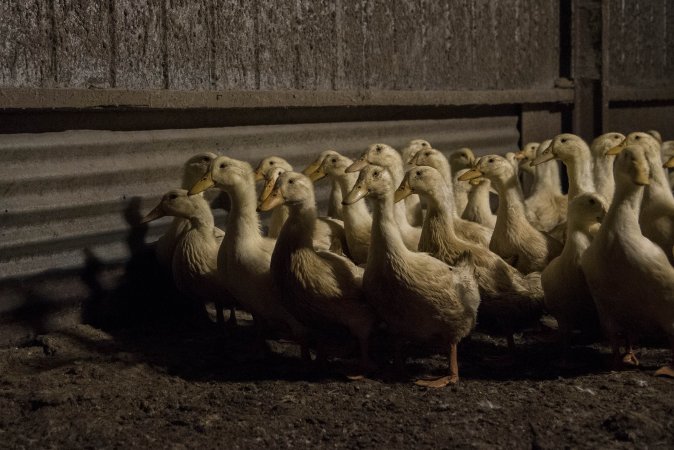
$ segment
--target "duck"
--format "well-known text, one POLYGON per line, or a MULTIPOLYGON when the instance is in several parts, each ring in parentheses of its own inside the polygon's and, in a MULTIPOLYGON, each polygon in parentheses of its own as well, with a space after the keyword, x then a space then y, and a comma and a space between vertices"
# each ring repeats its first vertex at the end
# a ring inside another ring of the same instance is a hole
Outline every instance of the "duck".
MULTIPOLYGON (((329 196, 327 216, 337 219, 342 220, 344 219, 342 211, 342 190, 336 180, 331 179, 331 187, 329 196)), ((330 149, 320 153, 319 156, 302 171, 303 174, 310 177, 321 165, 327 156, 333 154, 335 150, 330 149)))
MULTIPOLYGON (((358 202, 344 206, 342 210, 345 236, 351 259, 358 265, 366 264, 369 249, 372 218, 365 202, 358 202)), ((348 173, 344 170, 353 164, 352 160, 334 151, 324 158, 321 166, 314 170, 310 176, 311 181, 315 183, 327 176, 337 182, 342 192, 342 198, 350 192, 358 177, 357 173, 348 173)))
POLYGON ((615 187, 613 177, 613 164, 615 157, 614 155, 608 155, 607 151, 615 147, 623 142, 625 138, 623 134, 615 132, 609 132, 599 136, 592 141, 590 148, 593 159, 593 177, 596 190, 601 195, 610 203, 612 199, 615 187))
POLYGON ((449 158, 449 163, 451 171, 452 176, 456 175, 457 172, 464 169, 469 169, 473 164, 475 160, 475 155, 473 150, 467 147, 463 147, 450 153, 449 158))
POLYGON ((650 182, 644 191, 644 196, 639 221, 643 235, 661 247, 667 254, 672 264, 674 264, 674 257, 670 251, 674 245, 674 196, 668 182, 666 171, 662 166, 659 142, 648 133, 638 132, 629 133, 621 144, 609 150, 607 154, 618 154, 626 145, 637 145, 644 148, 645 156, 650 168, 650 182))
MULTIPOLYGON (((313 231, 313 239, 315 247, 321 249, 332 250, 338 253, 348 253, 348 249, 344 231, 344 223, 340 220, 328 217, 320 217, 313 231)), ((260 197, 265 198, 273 187, 276 180, 281 173, 293 170, 291 166, 281 158, 275 157, 270 157, 262 160, 258 166, 262 172, 262 179, 266 181, 260 197), (264 164, 266 160, 273 162, 276 160, 275 164, 264 164)), ((283 225, 287 219, 289 214, 288 207, 284 205, 272 210, 268 230, 268 237, 276 239, 279 235, 283 225)), ((256 169, 256 179, 258 178, 256 169)))
POLYGON ((566 166, 569 179, 569 187, 567 196, 569 202, 582 192, 595 192, 594 178, 592 172, 592 155, 590 149, 585 141, 577 135, 565 133, 555 136, 546 148, 539 150, 536 157, 531 164, 534 166, 557 159, 561 161, 566 166))
MULTIPOLYGON (((423 207, 418 196, 412 195, 405 200, 405 204, 407 211, 407 218, 410 225, 417 227, 421 227, 423 220, 423 207)), ((403 163, 408 164, 417 152, 424 149, 432 147, 430 143, 423 139, 415 139, 408 142, 406 146, 401 149, 401 155, 403 163)))
MULTIPOLYGON (((441 173, 454 199, 457 199, 453 187, 453 181, 450 167, 447 159, 438 149, 427 149, 422 152, 417 153, 412 162, 415 166, 428 166, 433 167, 441 173)), ((463 239, 488 247, 490 241, 492 236, 493 230, 478 223, 460 218, 457 209, 454 204, 454 215, 455 227, 458 235, 463 239)))
POLYGON ((327 251, 315 251, 311 237, 317 222, 317 212, 313 184, 309 178, 299 172, 285 172, 280 174, 273 189, 258 207, 264 211, 283 205, 289 206, 290 214, 276 243, 271 259, 272 278, 285 307, 313 333, 323 334, 337 326, 346 328, 359 341, 361 352, 361 362, 364 370, 374 366, 369 356, 369 338, 375 324, 376 318, 370 306, 364 301, 362 288, 363 270, 347 258, 327 251))
MULTIPOLYGON (((291 171, 294 169, 287 160, 278 156, 268 156, 261 160, 254 171, 255 182, 273 180, 274 174, 286 171, 291 171)), ((287 208, 276 208, 270 215, 268 223, 267 236, 274 239, 277 238, 284 223, 288 216, 288 212, 287 208)))
POLYGON ((499 195, 499 203, 497 211, 497 218, 492 238, 489 244, 489 249, 503 258, 524 274, 542 271, 550 261, 561 253, 562 247, 560 242, 534 228, 526 219, 523 195, 512 164, 499 155, 487 155, 478 159, 472 169, 459 177, 463 181, 484 176, 489 179, 499 195))
POLYGON ((463 172, 468 169, 464 169, 461 171, 456 172, 458 173, 452 175, 452 181, 454 196, 453 202, 458 216, 462 218, 465 212, 466 208, 468 204, 468 198, 470 190, 472 185, 468 182, 463 182, 458 180, 459 174, 463 172))
POLYGON ((476 178, 472 179, 467 182, 458 180, 462 175, 471 169, 463 169, 458 171, 455 177, 458 183, 463 183, 468 184, 469 188, 468 193, 468 202, 461 217, 462 219, 475 222, 493 230, 496 222, 496 218, 491 209, 489 194, 491 191, 491 184, 489 180, 483 177, 476 178))
POLYGON ((562 193, 559 167, 557 163, 541 164, 534 166, 530 163, 535 160, 538 151, 547 148, 553 140, 545 140, 541 143, 528 143, 517 155, 522 173, 529 173, 533 176, 533 180, 530 191, 529 196, 524 200, 527 220, 537 229, 544 232, 553 232, 560 224, 564 229, 568 208, 568 197, 562 193))
MULTIPOLYGON (((302 343, 306 338, 306 329, 283 305, 273 285, 270 269, 271 257, 276 241, 261 234, 259 217, 256 211, 257 207, 254 170, 248 162, 224 156, 220 156, 211 162, 209 169, 203 177, 190 188, 188 195, 195 195, 211 188, 219 189, 227 193, 231 202, 231 209, 227 217, 226 233, 217 255, 218 276, 240 305, 254 316, 255 323, 284 332, 302 343)), ((303 345, 303 357, 307 357, 308 349, 303 345)))
POLYGON ((458 343, 469 334, 475 325, 480 298, 477 284, 468 255, 458 261, 456 266, 452 267, 427 253, 413 251, 406 246, 396 218, 394 203, 394 176, 387 168, 370 163, 362 165, 357 182, 343 201, 348 205, 367 197, 371 198, 373 207, 373 220, 370 249, 363 277, 363 289, 366 300, 385 323, 389 331, 397 338, 423 342, 431 342, 446 349, 449 354, 449 370, 446 376, 430 380, 422 379, 415 381, 419 385, 438 388, 459 382, 458 353, 458 343))
MULTIPOLYGON (((189 226, 189 221, 181 217, 174 217, 169 227, 166 231, 156 242, 154 246, 155 253, 155 257, 159 265, 168 272, 172 271, 172 264, 175 247, 180 238, 189 226)), ((184 189, 188 189, 204 175, 212 161, 218 156, 212 152, 203 152, 190 157, 183 166, 182 182, 181 187, 184 189)), ((216 227, 213 231, 219 236, 224 236, 224 232, 216 227)))
POLYGON ((220 281, 217 271, 217 255, 224 236, 215 232, 214 219, 208 202, 200 195, 188 196, 188 191, 184 189, 174 189, 166 193, 156 207, 144 217, 141 223, 147 223, 165 216, 178 217, 188 221, 188 226, 179 237, 174 250, 172 264, 172 273, 175 284, 179 291, 198 302, 204 304, 212 302, 215 306, 217 324, 225 325, 224 310, 225 305, 231 308, 230 323, 235 324, 235 316, 233 303, 230 295, 220 281))
POLYGON ((562 253, 551 261, 541 274, 542 286, 545 294, 544 301, 545 308, 557 321, 565 358, 569 345, 571 330, 580 329, 588 336, 597 336, 599 329, 599 321, 593 299, 581 268, 581 259, 599 228, 608 210, 608 203, 600 193, 582 193, 570 202, 567 224, 567 238, 562 253))
POLYGON ((632 338, 645 334, 663 334, 669 338, 672 352, 672 359, 669 364, 662 367, 654 374, 674 377, 674 270, 665 251, 642 234, 639 217, 642 202, 646 190, 653 180, 644 146, 628 144, 617 155, 614 165, 615 193, 606 217, 593 240, 581 258, 581 266, 594 301, 603 328, 611 344, 615 363, 620 365, 620 334, 627 336, 628 350, 627 356, 635 365, 638 361, 629 348, 632 338))
MULTIPOLYGON (((371 144, 351 166, 347 167, 346 172, 351 173, 358 172, 369 164, 379 165, 387 169, 391 174, 395 183, 399 183, 402 179, 404 175, 404 169, 401 155, 395 149, 388 145, 380 143, 381 144, 371 144)), ((407 210, 405 204, 397 204, 394 208, 394 213, 398 222, 403 239, 405 243, 410 250, 417 250, 419 239, 421 232, 421 228, 410 225, 406 215, 407 210)))
POLYGON ((479 245, 463 240, 456 234, 451 204, 452 199, 443 177, 436 169, 428 166, 419 166, 409 170, 395 194, 394 200, 399 201, 414 192, 424 198, 428 206, 419 245, 419 251, 426 252, 452 266, 456 265, 465 253, 469 253, 481 299, 478 311, 478 326, 494 333, 506 335, 510 350, 514 350, 513 333, 527 326, 536 324, 543 314, 543 294, 539 272, 525 276, 493 252, 479 245))

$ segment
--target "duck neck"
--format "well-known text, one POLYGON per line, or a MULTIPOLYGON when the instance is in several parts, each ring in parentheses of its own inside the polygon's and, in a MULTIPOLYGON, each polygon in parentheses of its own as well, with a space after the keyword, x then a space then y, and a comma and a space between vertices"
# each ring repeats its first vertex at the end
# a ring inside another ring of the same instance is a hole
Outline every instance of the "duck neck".
POLYGON ((197 207, 195 211, 189 218, 192 227, 197 229, 204 230, 212 229, 214 226, 214 218, 209 206, 205 199, 201 198, 195 200, 197 207))
MULTIPOLYGON (((352 204, 342 206, 342 213, 344 222, 349 224, 352 227, 358 223, 359 218, 371 216, 370 214, 365 201, 359 201, 352 204)), ((358 173, 343 173, 345 174, 335 178, 341 190, 342 198, 346 197, 356 182, 358 177, 358 173)))
POLYGON ((472 187, 468 194, 468 202, 465 210, 470 210, 481 217, 487 217, 492 214, 492 213, 489 201, 489 191, 490 183, 484 182, 472 187))
POLYGON ((647 154, 651 176, 651 182, 647 189, 644 190, 644 202, 650 204, 655 203, 666 202, 670 203, 674 202, 674 197, 668 181, 666 172, 659 160, 659 155, 655 158, 647 154))
POLYGON ((570 202, 572 200, 578 195, 583 192, 594 192, 594 186, 591 165, 591 158, 587 155, 582 155, 578 154, 572 158, 564 162, 567 168, 569 179, 569 185, 568 198, 570 202))
POLYGON ((424 247, 419 250, 428 251, 435 254, 440 244, 448 239, 455 240, 456 236, 454 224, 454 218, 451 207, 452 202, 447 199, 448 195, 446 191, 442 193, 430 196, 426 196, 427 204, 427 213, 423 223, 420 241, 420 246, 422 242, 424 247))
POLYGON ((314 199, 308 199, 308 200, 288 206, 289 215, 282 229, 278 240, 285 246, 291 248, 313 248, 313 235, 318 215, 314 199))
POLYGON ((552 192, 556 194, 561 194, 561 183, 558 164, 556 160, 554 160, 547 163, 540 164, 535 166, 533 186, 532 185, 531 196, 544 191, 547 192, 552 192))
POLYGON ((616 185, 616 190, 605 220, 600 229, 600 234, 604 234, 610 232, 623 233, 636 231, 640 235, 641 231, 638 220, 641 204, 643 198, 644 190, 644 186, 639 186, 631 182, 624 182, 616 185))
POLYGON ((373 222, 372 226, 370 251, 368 257, 368 261, 373 257, 378 257, 377 252, 382 252, 385 254, 394 254, 403 255, 408 252, 403 239, 394 211, 394 205, 393 192, 389 192, 384 195, 375 199, 373 203, 373 222))
POLYGON ((616 157, 612 155, 600 155, 594 158, 594 164, 593 171, 597 192, 603 195, 607 200, 611 201, 615 186, 613 176, 613 164, 616 157))
POLYGON ((499 203, 497 213, 497 217, 510 217, 516 215, 525 215, 524 199, 521 187, 515 175, 511 175, 506 178, 498 178, 491 180, 499 195, 499 203))
POLYGON ((569 223, 568 225, 567 238, 562 253, 562 257, 580 258, 582 254, 589 246, 592 240, 589 232, 588 227, 580 227, 574 226, 569 223))
POLYGON ((246 184, 242 183, 236 185, 229 193, 231 201, 231 209, 228 215, 226 237, 228 240, 245 239, 261 239, 259 217, 256 211, 257 206, 254 185, 250 183, 246 184))

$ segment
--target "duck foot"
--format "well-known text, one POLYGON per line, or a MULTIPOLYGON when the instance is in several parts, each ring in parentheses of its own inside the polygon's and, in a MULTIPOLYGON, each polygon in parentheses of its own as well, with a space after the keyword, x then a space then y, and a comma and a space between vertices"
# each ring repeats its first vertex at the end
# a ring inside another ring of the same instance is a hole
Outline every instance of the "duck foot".
POLYGON ((414 382, 416 385, 431 388, 443 388, 451 384, 455 384, 459 382, 459 378, 456 374, 452 376, 444 376, 439 378, 419 379, 414 382))
POLYGON ((656 376, 660 376, 670 378, 674 378, 674 366, 670 365, 666 365, 657 370, 654 374, 656 376))
POLYGON ((622 359, 622 363, 628 366, 634 367, 638 367, 639 365, 639 361, 636 356, 636 355, 633 351, 629 351, 628 353, 624 355, 622 359))

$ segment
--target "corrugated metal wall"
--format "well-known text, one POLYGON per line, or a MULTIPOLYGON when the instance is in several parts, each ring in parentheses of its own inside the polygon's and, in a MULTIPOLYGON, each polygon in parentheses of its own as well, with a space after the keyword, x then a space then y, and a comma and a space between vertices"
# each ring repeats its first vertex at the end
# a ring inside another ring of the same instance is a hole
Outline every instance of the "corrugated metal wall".
MULTIPOLYGON (((344 0, 252 1, 228 0, 0 0, 0 132, 81 129, 145 131, 70 131, 63 133, 0 135, 0 342, 15 342, 80 319, 82 301, 99 288, 89 284, 89 267, 100 263, 111 270, 98 281, 113 290, 119 283, 121 267, 143 238, 150 241, 162 231, 162 224, 153 224, 147 237, 129 228, 124 215, 144 213, 162 192, 177 185, 182 161, 198 151, 213 150, 256 162, 262 156, 275 153, 303 166, 313 154, 330 147, 354 154, 376 140, 398 146, 422 136, 444 151, 468 144, 483 153, 513 150, 519 142, 544 139, 565 129, 589 138, 603 130, 660 129, 666 139, 674 137, 674 9, 670 0, 523 0, 501 1, 473 0, 344 0)), ((319 196, 324 198, 326 186, 321 184, 319 196)))

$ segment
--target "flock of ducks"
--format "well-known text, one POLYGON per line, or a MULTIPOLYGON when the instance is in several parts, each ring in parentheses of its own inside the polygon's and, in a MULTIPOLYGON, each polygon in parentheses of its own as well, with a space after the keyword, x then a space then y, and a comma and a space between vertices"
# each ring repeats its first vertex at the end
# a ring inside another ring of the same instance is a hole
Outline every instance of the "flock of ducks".
MULTIPOLYGON (((519 152, 476 158, 469 148, 461 148, 447 157, 424 140, 413 140, 400 152, 386 144, 372 144, 354 161, 333 150, 324 151, 300 173, 280 156, 266 157, 254 169, 248 162, 210 153, 197 154, 185 163, 182 189, 169 190, 143 222, 172 215, 173 223, 156 244, 157 261, 171 272, 177 289, 200 303, 214 303, 218 323, 225 324, 224 309, 231 309, 229 323, 236 324, 235 307, 250 312, 262 340, 272 332, 299 343, 303 358, 324 361, 330 356, 324 343, 333 336, 350 336, 359 343, 361 373, 377 370, 369 348, 372 332, 384 330, 392 338, 396 367, 403 367, 402 345, 407 341, 431 343, 447 352, 449 365, 447 376, 415 380, 418 385, 440 388, 459 380, 457 345, 476 328, 506 338, 511 351, 515 345, 513 334, 538 325, 543 313, 556 318, 566 361, 572 332, 598 337, 603 331, 611 344, 616 365, 639 364, 633 346, 640 335, 666 336, 674 346, 674 201, 666 168, 674 167, 673 142, 662 143, 658 132, 609 133, 597 137, 590 145, 574 134, 561 134, 541 143, 527 143, 519 152), (228 194, 231 205, 224 231, 217 228, 204 193, 211 188, 228 194), (319 216, 313 186, 326 178, 332 187, 326 216, 319 216), (558 160, 565 165, 569 181, 568 194, 562 193, 558 160), (271 211, 267 233, 263 235, 259 211, 271 211), (521 178, 531 177, 529 196, 524 196, 521 178), (489 194, 498 196, 498 208, 493 213, 489 194), (259 197, 256 190, 257 181, 265 181, 259 197)), ((655 374, 674 377, 674 361, 655 374)))

